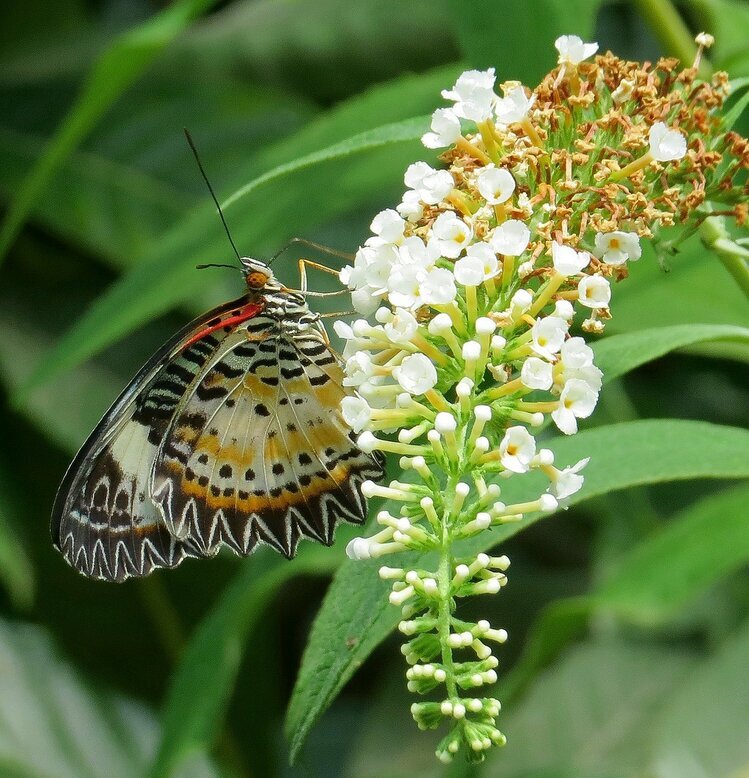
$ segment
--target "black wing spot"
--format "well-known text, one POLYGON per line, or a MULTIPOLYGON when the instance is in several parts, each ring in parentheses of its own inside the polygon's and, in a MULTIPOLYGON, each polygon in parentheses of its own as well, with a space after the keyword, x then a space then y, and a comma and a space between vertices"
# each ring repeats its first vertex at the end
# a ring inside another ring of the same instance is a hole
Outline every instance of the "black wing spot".
POLYGON ((298 455, 298 460, 301 466, 307 465, 311 464, 312 460, 310 456, 307 453, 303 452, 298 455))
POLYGON ((280 475, 284 473, 284 467, 282 463, 278 462, 277 462, 273 464, 272 469, 273 474, 278 475, 280 475))
POLYGON ((248 468, 245 473, 244 477, 246 481, 251 481, 255 480, 256 476, 255 472, 252 468, 248 468))
POLYGON ((219 476, 222 478, 231 478, 233 473, 231 465, 227 464, 223 464, 219 470, 219 476))
POLYGON ((266 417, 270 416, 270 412, 266 406, 261 403, 256 404, 254 409, 257 414, 261 416, 266 417))

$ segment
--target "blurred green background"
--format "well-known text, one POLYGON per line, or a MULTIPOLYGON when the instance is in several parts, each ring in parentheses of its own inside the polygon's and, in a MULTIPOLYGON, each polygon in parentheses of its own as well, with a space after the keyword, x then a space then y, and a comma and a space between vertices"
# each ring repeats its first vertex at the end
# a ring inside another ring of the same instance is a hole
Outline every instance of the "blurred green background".
MULTIPOLYGON (((579 506, 533 526, 502 544, 514 563, 503 595, 481 603, 482 614, 511 633, 500 653, 500 692, 506 707, 499 722, 510 742, 479 768, 440 766, 434 759, 435 735, 418 733, 410 718, 397 637, 366 639, 353 628, 337 656, 352 652, 344 675, 320 653, 325 624, 318 631, 286 730, 298 746, 310 734, 294 767, 289 768, 284 717, 313 619, 352 532, 342 531, 334 549, 306 548, 291 565, 264 549, 248 560, 222 555, 120 586, 93 583, 75 575, 52 549, 47 524, 55 489, 73 452, 146 357, 182 323, 210 305, 241 293, 240 275, 218 270, 194 270, 195 263, 231 261, 232 254, 187 147, 181 129, 189 126, 242 252, 267 257, 294 235, 353 251, 366 236, 372 215, 400 198, 403 171, 412 160, 431 158, 416 140, 447 87, 466 66, 496 66, 499 80, 520 79, 531 85, 555 63, 554 38, 575 31, 624 57, 653 60, 666 52, 690 60, 690 34, 706 29, 718 37, 709 58, 734 78, 749 77, 749 5, 738 0, 691 0, 676 7, 662 1, 245 0, 166 4, 146 0, 9 0, 0 7, 0 193, 5 213, 0 267, 0 776, 658 776, 658 778, 738 778, 749 774, 749 491, 739 478, 748 474, 747 301, 719 262, 694 241, 663 270, 650 250, 617 288, 608 336, 640 333, 639 343, 659 345, 648 361, 605 387, 596 415, 584 425, 597 433, 608 474, 579 506), (657 457, 651 473, 630 476, 628 463, 639 457, 629 430, 671 454, 657 457), (342 681, 367 659, 336 699, 342 681), (670 419, 642 427, 637 419, 670 419)), ((346 566, 324 607, 335 623, 337 602, 366 603, 346 566)), ((293 250, 275 264, 284 280, 294 283, 293 250)), ((355 572, 365 590, 375 571, 365 564, 355 572)))

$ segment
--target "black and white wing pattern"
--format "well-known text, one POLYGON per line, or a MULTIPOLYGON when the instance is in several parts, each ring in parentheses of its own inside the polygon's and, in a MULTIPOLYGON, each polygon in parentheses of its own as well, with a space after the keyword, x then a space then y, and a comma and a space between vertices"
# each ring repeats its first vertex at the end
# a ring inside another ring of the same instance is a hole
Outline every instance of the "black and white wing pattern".
POLYGON ((341 370, 320 331, 260 313, 263 303, 244 298, 220 307, 188 326, 152 357, 103 418, 72 463, 58 491, 52 518, 53 542, 72 566, 88 577, 117 581, 148 574, 158 567, 174 567, 187 557, 214 556, 222 543, 244 556, 263 541, 292 558, 303 535, 330 545, 337 521, 363 522, 366 508, 359 486, 364 479, 381 477, 381 463, 358 449, 338 410, 344 393, 341 370))

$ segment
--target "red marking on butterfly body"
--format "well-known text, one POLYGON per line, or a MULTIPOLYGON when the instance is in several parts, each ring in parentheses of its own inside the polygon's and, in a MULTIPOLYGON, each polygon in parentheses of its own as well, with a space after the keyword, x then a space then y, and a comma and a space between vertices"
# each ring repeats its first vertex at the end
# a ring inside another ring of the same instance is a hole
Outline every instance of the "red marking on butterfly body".
POLYGON ((196 333, 183 344, 183 350, 189 347, 206 336, 217 330, 237 325, 254 317, 263 310, 264 306, 262 302, 253 302, 245 305, 228 316, 196 333))

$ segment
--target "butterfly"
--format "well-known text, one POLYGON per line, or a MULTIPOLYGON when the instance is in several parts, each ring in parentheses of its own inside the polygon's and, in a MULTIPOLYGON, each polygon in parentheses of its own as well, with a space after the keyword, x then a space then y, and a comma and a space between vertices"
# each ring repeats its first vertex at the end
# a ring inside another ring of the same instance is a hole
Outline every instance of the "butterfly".
POLYGON ((245 557, 263 542, 291 559, 302 536, 330 546, 338 522, 364 523, 367 505, 360 488, 363 481, 382 477, 382 461, 360 450, 340 411, 340 400, 347 394, 339 361, 331 349, 319 316, 309 309, 304 294, 290 290, 277 281, 268 265, 254 259, 239 257, 247 291, 242 298, 217 307, 176 333, 143 367, 98 424, 73 461, 63 479, 54 504, 51 525, 53 543, 70 565, 87 577, 118 582, 179 565, 187 557, 213 557, 223 545, 245 557))

